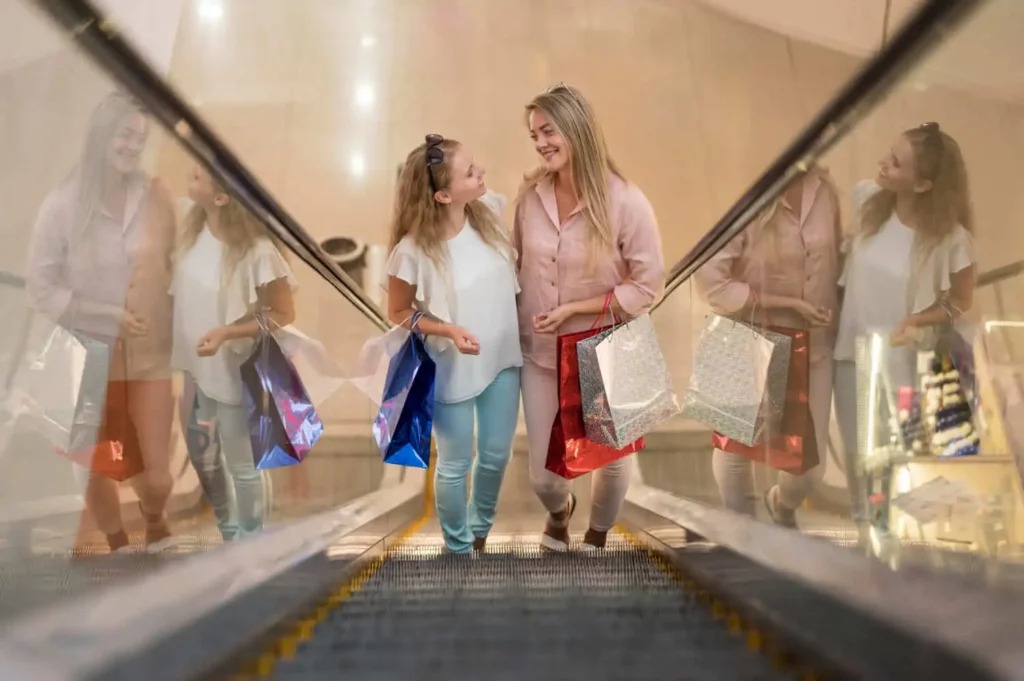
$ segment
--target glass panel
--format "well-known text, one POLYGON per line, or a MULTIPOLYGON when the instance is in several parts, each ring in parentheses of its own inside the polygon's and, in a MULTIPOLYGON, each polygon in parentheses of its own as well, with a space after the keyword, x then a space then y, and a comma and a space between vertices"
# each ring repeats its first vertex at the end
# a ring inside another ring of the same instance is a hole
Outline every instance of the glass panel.
POLYGON ((1024 21, 1016 2, 990 2, 903 83, 810 173, 796 182, 740 236, 723 249, 655 314, 682 395, 694 374, 713 377, 703 385, 744 416, 715 420, 706 412, 685 423, 694 435, 673 455, 643 454, 645 482, 688 496, 775 521, 881 556, 896 566, 926 560, 929 565, 1017 583, 1024 542, 1020 433, 1022 322, 1022 244, 1013 225, 1018 222, 1022 117, 1013 33, 1024 21), (804 329, 810 354, 770 352, 779 343, 799 343, 787 328, 804 329), (749 320, 790 337, 755 340, 739 332, 749 320), (729 318, 705 352, 696 349, 702 333, 713 333, 710 311, 729 318), (780 392, 772 393, 771 369, 780 357, 791 357, 780 392), (732 436, 716 443, 729 452, 710 455, 711 424, 732 436), (763 400, 788 394, 783 411, 757 411, 763 400), (813 442, 821 466, 806 458, 813 442), (758 375, 756 386, 735 378, 758 375), (757 443, 751 450, 740 445, 746 437, 757 443), (806 378, 793 372, 805 360, 806 378))
POLYGON ((0 251, 0 463, 4 471, 0 485, 0 582, 0 619, 151 570, 172 559, 222 545, 221 534, 278 524, 337 505, 378 488, 384 473, 369 430, 376 407, 350 384, 341 385, 364 341, 378 331, 297 257, 280 253, 264 230, 207 176, 193 176, 194 162, 81 55, 67 47, 58 31, 20 3, 7 3, 4 25, 14 25, 32 40, 4 42, 13 51, 0 73, 0 110, 5 112, 0 180, 5 216, 4 250, 0 251), (292 326, 305 334, 300 343, 292 332, 278 334, 314 400, 325 431, 303 465, 256 472, 242 390, 242 364, 252 351, 251 323, 214 334, 211 359, 199 359, 201 338, 249 314, 258 300, 283 314, 294 308, 292 326), (219 524, 205 501, 199 473, 215 489, 227 489, 231 516, 219 524), (188 366, 206 396, 193 424, 181 368, 188 366), (218 240, 200 219, 188 220, 190 196, 217 211, 218 240), (284 275, 290 271, 298 287, 291 296, 284 275), (193 239, 184 238, 187 224, 194 226, 193 239))
MULTIPOLYGON (((847 230, 854 238, 843 313, 858 349, 843 354, 836 373, 855 374, 855 385, 844 388, 857 405, 848 415, 837 409, 838 425, 857 424, 856 455, 847 463, 865 477, 853 487, 854 504, 870 532, 869 549, 894 562, 924 560, 948 570, 977 570, 980 564, 989 577, 1024 586, 1019 566, 1024 554, 1024 525, 1019 458, 1024 452, 1016 434, 1019 370, 1020 270, 1024 247, 1015 228, 1022 207, 1015 188, 1021 181, 1022 123, 1015 37, 1024 23, 1019 4, 1002 0, 985 4, 963 30, 956 34, 827 158, 850 202, 847 230), (908 177, 931 179, 916 202, 898 198, 895 219, 885 200, 899 193, 908 177), (885 254, 876 245, 900 237, 885 254), (889 285, 878 288, 885 276, 893 276, 889 285), (856 238, 877 229, 874 238, 856 238), (911 294, 895 297, 891 292, 905 290, 911 294)), ((836 383, 837 406, 843 397, 836 383)))

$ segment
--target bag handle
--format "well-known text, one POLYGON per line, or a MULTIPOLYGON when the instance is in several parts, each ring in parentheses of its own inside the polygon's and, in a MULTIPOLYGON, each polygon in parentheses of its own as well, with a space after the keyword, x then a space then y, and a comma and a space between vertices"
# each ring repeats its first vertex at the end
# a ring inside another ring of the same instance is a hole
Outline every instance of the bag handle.
POLYGON ((595 320, 590 329, 591 330, 597 329, 603 321, 606 315, 610 313, 612 318, 613 325, 618 324, 618 318, 616 314, 611 311, 611 304, 614 294, 614 290, 611 290, 606 294, 601 313, 595 320))

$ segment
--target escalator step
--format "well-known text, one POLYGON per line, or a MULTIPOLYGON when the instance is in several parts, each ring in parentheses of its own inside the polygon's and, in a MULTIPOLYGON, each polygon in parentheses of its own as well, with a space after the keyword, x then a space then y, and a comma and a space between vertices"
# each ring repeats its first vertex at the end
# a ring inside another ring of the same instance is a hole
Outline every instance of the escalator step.
POLYGON ((760 680, 794 678, 773 668, 764 657, 747 649, 742 638, 730 634, 706 609, 649 560, 647 554, 621 542, 600 553, 541 554, 534 546, 513 542, 489 545, 488 553, 476 557, 440 555, 436 548, 411 546, 396 551, 353 595, 318 625, 314 637, 301 645, 293 659, 278 661, 272 677, 281 681, 344 678, 364 680, 411 679, 458 681, 465 679, 613 679, 760 680))

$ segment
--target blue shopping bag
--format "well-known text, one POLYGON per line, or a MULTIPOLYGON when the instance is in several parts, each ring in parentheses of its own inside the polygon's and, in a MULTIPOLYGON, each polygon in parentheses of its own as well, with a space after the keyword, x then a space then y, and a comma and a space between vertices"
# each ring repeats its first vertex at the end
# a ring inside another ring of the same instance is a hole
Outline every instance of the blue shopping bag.
POLYGON ((419 313, 413 316, 409 337, 399 351, 390 362, 380 407, 373 425, 373 433, 385 463, 421 468, 427 468, 429 464, 434 403, 435 363, 428 355, 423 338, 418 329, 418 321, 423 315, 419 313))
POLYGON ((244 403, 247 409, 251 443, 256 469, 272 469, 301 463, 323 434, 324 426, 295 368, 269 330, 267 319, 257 313, 256 318, 262 329, 252 354, 241 366, 244 403))

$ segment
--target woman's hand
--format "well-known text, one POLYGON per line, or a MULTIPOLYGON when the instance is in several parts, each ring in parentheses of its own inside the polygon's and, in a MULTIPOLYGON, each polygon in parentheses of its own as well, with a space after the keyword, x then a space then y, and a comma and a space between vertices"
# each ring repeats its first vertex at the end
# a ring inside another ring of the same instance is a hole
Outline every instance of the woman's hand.
POLYGON ((547 334, 556 333, 559 328, 567 321, 577 313, 571 304, 562 305, 547 313, 535 316, 533 320, 533 325, 535 333, 547 334))
POLYGON ((451 339, 460 353, 466 355, 478 355, 480 350, 478 339, 463 328, 452 325, 446 325, 444 336, 451 339))
POLYGON ((815 306, 804 300, 798 299, 794 299, 791 309, 798 313, 807 321, 810 326, 815 327, 829 326, 832 321, 832 310, 815 306))
POLYGON ((145 336, 148 332, 148 326, 142 317, 128 310, 119 311, 120 332, 123 337, 140 337, 145 336))
POLYGON ((210 332, 201 338, 197 346, 197 354, 201 357, 210 357, 215 355, 221 347, 229 338, 229 334, 226 327, 221 327, 210 332))

